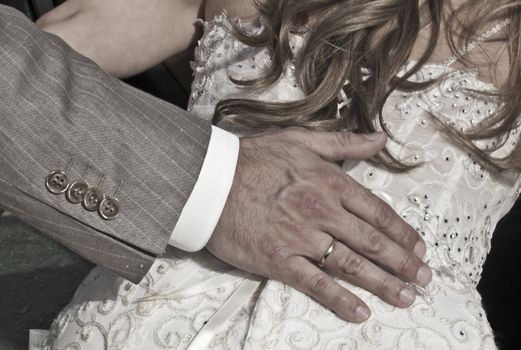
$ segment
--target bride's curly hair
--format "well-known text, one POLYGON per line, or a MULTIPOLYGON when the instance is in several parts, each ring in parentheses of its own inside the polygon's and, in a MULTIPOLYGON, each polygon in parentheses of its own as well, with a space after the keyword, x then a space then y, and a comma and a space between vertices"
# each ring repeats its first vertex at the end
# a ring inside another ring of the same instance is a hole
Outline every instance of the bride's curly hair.
MULTIPOLYGON (((327 131, 350 129, 365 133, 375 132, 377 125, 392 138, 383 121, 382 110, 387 99, 394 90, 409 92, 421 90, 434 82, 416 83, 408 81, 430 58, 439 39, 446 6, 450 6, 450 0, 254 0, 267 25, 257 34, 241 30, 238 25, 233 29, 236 36, 245 44, 256 47, 269 47, 273 62, 263 76, 250 81, 234 81, 239 85, 252 89, 266 89, 278 81, 288 65, 295 61, 298 74, 298 82, 305 95, 302 99, 290 102, 273 102, 239 98, 223 100, 216 107, 215 116, 217 120, 224 119, 255 129, 296 126, 327 131), (409 59, 420 30, 428 24, 430 29, 428 45, 414 67, 401 77, 396 76, 409 59), (302 54, 295 58, 290 46, 290 34, 306 30, 309 34, 302 54), (338 97, 342 88, 352 103, 340 111, 340 118, 337 118, 338 97)), ((491 1, 469 0, 446 19, 448 41, 453 51, 462 44, 468 44, 479 30, 505 18, 510 20, 503 39, 508 46, 510 68, 507 80, 495 94, 500 103, 498 111, 467 131, 457 130, 438 120, 438 125, 461 147, 469 151, 484 164, 495 170, 521 170, 521 142, 517 143, 510 155, 496 159, 491 154, 505 143, 508 135, 516 126, 521 113, 521 64, 518 59, 521 55, 521 0, 497 0, 491 1), (496 139, 495 146, 484 149, 477 147, 474 141, 496 139), (462 24, 457 13, 464 13, 469 23, 462 24), (465 35, 453 35, 457 28, 464 28, 465 35)), ((385 149, 373 161, 395 171, 404 171, 414 166, 398 159, 385 149)), ((466 58, 463 64, 469 64, 466 58)))

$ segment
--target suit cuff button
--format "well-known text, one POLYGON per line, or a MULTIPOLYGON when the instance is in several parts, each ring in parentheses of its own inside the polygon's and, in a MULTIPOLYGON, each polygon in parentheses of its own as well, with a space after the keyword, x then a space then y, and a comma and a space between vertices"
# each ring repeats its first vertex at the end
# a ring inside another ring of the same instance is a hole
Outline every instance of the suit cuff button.
POLYGON ((121 207, 120 203, 118 199, 113 197, 105 197, 101 202, 98 209, 98 212, 101 217, 106 220, 112 220, 118 217, 120 212, 120 207, 121 207))
POLYGON ((45 184, 48 191, 54 194, 59 194, 63 193, 67 190, 69 186, 69 182, 66 173, 60 170, 55 170, 50 173, 46 178, 46 182, 45 184))
POLYGON ((101 202, 104 198, 105 196, 102 191, 97 188, 90 188, 85 194, 82 202, 85 209, 89 211, 97 211, 101 202))
POLYGON ((78 180, 79 181, 75 181, 71 184, 66 192, 66 197, 69 202, 73 204, 78 204, 82 202, 84 198, 84 197, 88 190, 88 186, 84 181, 78 180))

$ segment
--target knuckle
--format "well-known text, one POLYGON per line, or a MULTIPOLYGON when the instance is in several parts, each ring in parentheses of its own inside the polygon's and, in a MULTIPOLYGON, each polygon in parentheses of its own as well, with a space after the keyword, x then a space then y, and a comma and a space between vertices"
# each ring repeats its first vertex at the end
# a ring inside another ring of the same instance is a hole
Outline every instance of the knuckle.
POLYGON ((323 295, 328 289, 330 285, 330 283, 329 279, 326 274, 321 273, 317 273, 310 277, 309 282, 309 287, 311 292, 315 295, 323 295))
POLYGON ((348 273, 352 275, 360 275, 363 269, 364 263, 364 261, 362 257, 357 254, 353 254, 353 255, 348 263, 345 267, 345 271, 348 273))
POLYGON ((367 230, 365 223, 358 219, 358 218, 351 216, 347 216, 345 219, 345 225, 350 228, 351 234, 355 237, 359 237, 362 239, 368 235, 367 230))
POLYGON ((347 199, 352 198, 350 197, 355 197, 360 194, 359 193, 359 186, 354 180, 347 176, 345 180, 344 178, 343 193, 343 197, 347 199))
POLYGON ((286 232, 290 233, 294 235, 297 234, 299 235, 303 233, 303 232, 307 232, 306 228, 303 224, 302 222, 299 222, 292 218, 288 219, 280 222, 280 227, 286 232))
POLYGON ((339 254, 338 260, 340 272, 344 275, 359 275, 363 268, 363 258, 359 255, 353 252, 346 252, 339 254))
POLYGON ((349 132, 344 132, 338 131, 336 132, 335 133, 335 137, 337 141, 340 146, 345 146, 351 144, 353 140, 353 134, 349 132))
POLYGON ((376 294, 380 296, 381 297, 385 297, 388 299, 395 299, 395 296, 397 293, 392 292, 399 289, 395 287, 395 284, 389 276, 387 276, 379 280, 376 290, 376 294))
POLYGON ((315 196, 311 194, 312 195, 304 195, 300 197, 299 206, 301 209, 307 212, 316 212, 317 210, 321 210, 323 204, 320 198, 318 198, 315 196))
POLYGON ((416 269, 417 271, 418 269, 417 265, 415 262, 415 258, 410 254, 406 254, 403 258, 400 264, 400 273, 404 275, 409 277, 410 276, 414 277, 416 269))
POLYGON ((290 260, 287 264, 287 269, 283 269, 281 272, 281 281, 286 284, 291 285, 297 288, 302 285, 305 280, 306 280, 306 276, 301 267, 299 263, 296 263, 290 260))
POLYGON ((316 175, 320 178, 320 182, 322 182, 325 180, 332 180, 335 182, 339 180, 341 180, 341 175, 345 174, 343 173, 342 173, 336 165, 332 164, 328 164, 325 166, 321 166, 318 171, 316 175))
POLYGON ((264 252, 267 257, 271 260, 275 261, 288 259, 291 255, 291 251, 289 246, 287 242, 279 241, 272 241, 265 245, 264 252))
POLYGON ((307 275, 300 269, 297 267, 295 267, 291 272, 289 275, 290 284, 299 285, 300 285, 304 284, 307 279, 307 275))
POLYGON ((368 252, 374 255, 379 255, 385 252, 388 247, 387 241, 385 236, 379 232, 378 231, 374 231, 370 233, 369 232, 366 243, 366 248, 368 252))
POLYGON ((403 231, 405 232, 401 240, 401 244, 405 249, 412 250, 420 239, 418 233, 410 227, 409 226, 403 231))
POLYGON ((380 201, 375 207, 375 223, 378 229, 387 229, 391 227, 394 223, 396 219, 395 212, 386 204, 380 201))
POLYGON ((315 217, 317 216, 321 217, 325 215, 327 211, 326 204, 325 200, 320 194, 312 192, 308 190, 302 190, 304 191, 299 191, 294 194, 293 205, 298 211, 307 216, 311 216, 315 217))
POLYGON ((324 167, 321 167, 321 172, 317 174, 318 180, 321 184, 324 184, 324 188, 326 188, 333 193, 337 194, 341 194, 346 192, 347 183, 345 178, 348 177, 337 165, 333 164, 328 164, 324 167))

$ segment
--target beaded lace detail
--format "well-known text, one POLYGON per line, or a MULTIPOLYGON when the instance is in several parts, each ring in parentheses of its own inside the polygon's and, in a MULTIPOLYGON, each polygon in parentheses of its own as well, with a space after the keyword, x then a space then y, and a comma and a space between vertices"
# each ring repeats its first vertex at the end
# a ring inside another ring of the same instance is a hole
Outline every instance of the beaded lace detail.
MULTIPOLYGON (((471 42, 464 47, 458 50, 456 54, 452 56, 443 62, 443 68, 448 69, 460 58, 462 58, 479 45, 489 39, 495 34, 504 28, 510 23, 510 19, 504 19, 499 23, 471 41, 471 42)), ((350 100, 342 89, 338 98, 339 102, 338 107, 338 117, 340 113, 340 110, 350 104, 350 100)), ((369 74, 369 71, 366 70, 365 74, 369 74)), ((349 84, 349 82, 346 82, 345 85, 349 84)), ((477 79, 477 73, 476 76, 477 79)))
MULTIPOLYGON (((513 205, 520 192, 519 174, 508 173, 500 175, 489 172, 473 157, 455 146, 433 123, 432 115, 454 127, 463 129, 471 127, 498 108, 498 100, 470 93, 466 88, 487 91, 494 90, 493 86, 479 81, 477 69, 456 70, 446 65, 425 65, 411 80, 424 81, 443 76, 440 82, 420 92, 412 93, 393 92, 384 107, 385 124, 401 143, 390 142, 389 147, 404 160, 423 163, 409 173, 395 174, 364 162, 345 162, 343 169, 352 177, 388 203, 424 237, 428 247, 426 259, 435 272, 431 284, 419 293, 413 305, 405 310, 392 307, 369 293, 346 282, 339 282, 364 300, 373 311, 370 320, 360 325, 345 322, 305 295, 279 282, 267 280, 251 295, 237 294, 241 285, 249 279, 242 273, 216 260, 208 253, 187 254, 171 249, 160 259, 140 285, 135 286, 97 267, 80 287, 74 299, 56 320, 43 349, 185 349, 202 336, 209 337, 208 349, 458 349, 495 349, 492 333, 476 289, 484 261, 490 248, 491 235, 498 221, 513 205), (212 333, 206 333, 205 323, 213 316, 221 314, 229 301, 238 302, 212 333)), ((205 25, 205 33, 197 49, 193 65, 195 78, 189 109, 210 120, 217 102, 225 98, 247 94, 229 80, 228 75, 241 79, 256 77, 271 63, 268 49, 248 47, 238 41, 226 29, 230 21, 223 15, 205 25)), ((295 100, 303 95, 296 82, 295 68, 289 66, 283 76, 272 88, 250 97, 278 101, 295 100)), ((507 154, 520 138, 516 129, 498 151, 498 155, 507 154)), ((305 37, 293 36, 290 43, 297 54, 305 42, 305 37)), ((238 133, 252 132, 220 124, 238 133)), ((258 30, 252 23, 243 23, 246 28, 258 30)), ((483 148, 498 140, 482 141, 483 148)), ((404 69, 410 69, 414 63, 410 62, 404 69)))

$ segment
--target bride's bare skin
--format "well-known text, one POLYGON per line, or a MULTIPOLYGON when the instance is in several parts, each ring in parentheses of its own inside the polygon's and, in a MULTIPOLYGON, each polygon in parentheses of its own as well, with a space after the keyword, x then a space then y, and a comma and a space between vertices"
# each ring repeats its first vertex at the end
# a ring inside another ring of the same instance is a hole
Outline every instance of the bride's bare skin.
POLYGON ((258 13, 253 1, 251 0, 207 0, 205 3, 205 16, 206 20, 210 20, 221 13, 224 9, 230 16, 246 19, 254 19, 258 17, 258 13))
MULTIPOLYGON (((252 0, 162 0, 135 1, 119 9, 118 0, 107 1, 99 0, 69 0, 61 6, 39 20, 38 24, 48 31, 57 33, 72 46, 102 66, 107 71, 118 77, 127 77, 141 71, 145 68, 164 61, 177 79, 189 88, 191 74, 188 64, 197 40, 202 34, 200 26, 193 25, 198 17, 209 21, 224 10, 231 16, 248 19, 259 17, 252 0), (118 8, 118 19, 110 18, 111 14, 110 7, 118 8), (74 19, 75 26, 71 27, 67 23, 74 19), (94 41, 98 44, 95 46, 88 45, 94 41), (140 55, 145 50, 147 55, 140 55), (93 21, 93 16, 99 17, 93 21), (97 22, 101 25, 92 25, 97 22)), ((490 41, 472 53, 473 64, 480 67, 480 79, 500 86, 508 73, 508 58, 504 41, 490 41)), ((446 36, 442 34, 431 60, 434 63, 440 63, 452 55, 446 36)), ((419 57, 425 47, 430 30, 426 25, 421 32, 412 54, 413 59, 419 57)), ((452 8, 458 8, 466 0, 452 0, 452 8)), ((500 38, 503 33, 498 33, 494 38, 500 38)))
POLYGON ((210 19, 225 9, 231 16, 246 17, 255 16, 255 9, 250 1, 210 0, 154 0, 126 2, 122 0, 105 1, 101 0, 68 0, 63 4, 39 19, 36 23, 45 30, 57 34, 74 48, 99 64, 104 70, 118 77, 128 77, 177 55, 176 63, 186 63, 193 47, 202 33, 199 26, 195 25, 197 18, 210 19), (97 45, 90 45, 94 41, 97 45), (146 51, 146 55, 139 54, 146 51), (69 25, 74 21, 74 26, 69 25))

